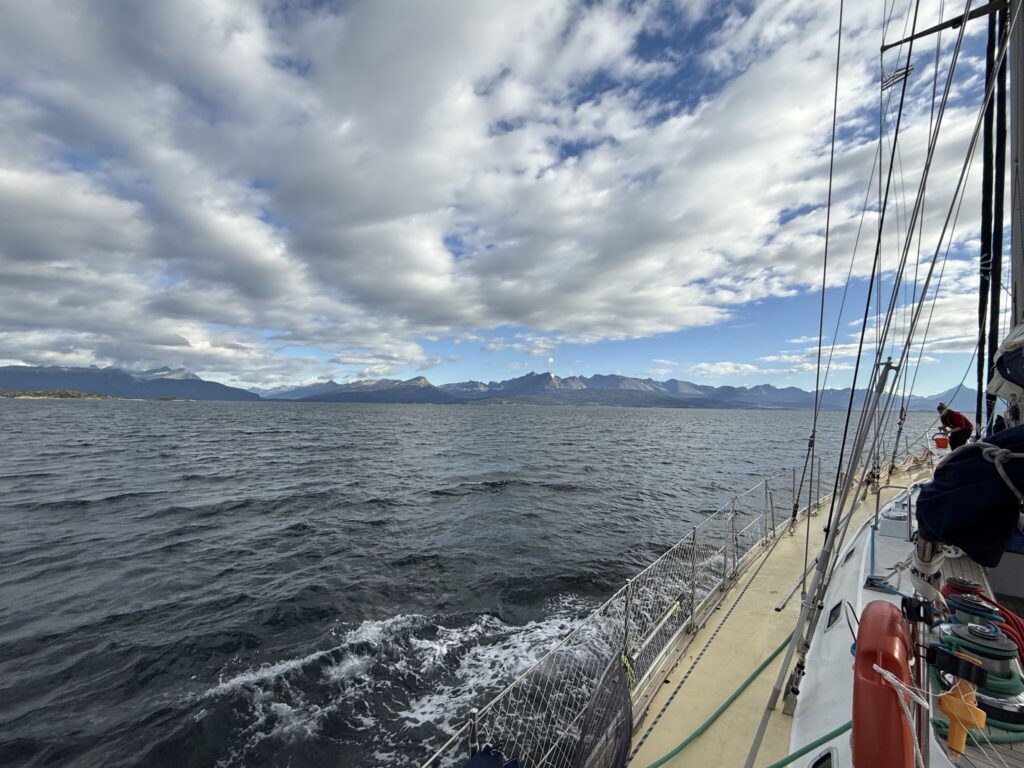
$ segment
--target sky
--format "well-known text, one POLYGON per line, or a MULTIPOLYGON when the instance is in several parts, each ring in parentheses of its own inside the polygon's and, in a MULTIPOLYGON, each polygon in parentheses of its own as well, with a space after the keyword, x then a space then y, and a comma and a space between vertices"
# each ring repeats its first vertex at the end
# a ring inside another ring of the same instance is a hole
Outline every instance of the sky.
MULTIPOLYGON (((815 386, 839 3, 786 0, 731 2, 684 0, 461 2, 180 0, 65 2, 0 0, 0 364, 185 367, 205 377, 245 386, 424 375, 433 382, 506 379, 533 370, 562 375, 608 373, 715 384, 815 386)), ((879 116, 887 167, 900 85, 880 94, 879 44, 908 32, 913 0, 845 3, 823 343, 837 342, 826 383, 849 384, 877 239, 879 116)), ((949 253, 927 339, 915 343, 916 392, 930 395, 962 380, 975 347, 980 170, 973 166, 953 236, 939 240, 982 99, 984 21, 968 26, 928 181, 922 224, 908 246, 910 282, 897 292, 894 335, 905 334, 911 304, 935 252, 949 253)), ((882 249, 882 304, 887 304, 926 154, 936 69, 941 96, 957 32, 920 42, 914 50, 882 249)), ((918 29, 938 21, 941 2, 922 2, 918 29)), ((905 65, 905 47, 882 58, 886 75, 905 65)), ((876 339, 874 305, 867 340, 876 339)))

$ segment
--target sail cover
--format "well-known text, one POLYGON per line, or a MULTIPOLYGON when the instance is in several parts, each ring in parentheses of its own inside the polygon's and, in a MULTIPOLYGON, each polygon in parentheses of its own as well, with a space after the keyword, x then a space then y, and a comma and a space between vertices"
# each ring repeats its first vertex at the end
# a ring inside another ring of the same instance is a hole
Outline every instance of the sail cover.
POLYGON ((1007 336, 1001 344, 993 362, 995 367, 987 388, 988 394, 1003 398, 1008 401, 1011 405, 1016 404, 1024 393, 1024 322, 1014 328, 1007 336))
MULTIPOLYGON (((957 546, 976 562, 987 567, 997 566, 1018 526, 1022 507, 1015 493, 1000 475, 994 462, 994 451, 985 451, 988 446, 1003 448, 1015 453, 1024 453, 1024 426, 1004 430, 982 443, 970 443, 955 451, 938 465, 932 481, 922 487, 917 503, 917 517, 920 536, 927 540, 957 546)), ((1007 459, 1002 467, 1012 484, 1024 492, 1024 459, 1007 459)))

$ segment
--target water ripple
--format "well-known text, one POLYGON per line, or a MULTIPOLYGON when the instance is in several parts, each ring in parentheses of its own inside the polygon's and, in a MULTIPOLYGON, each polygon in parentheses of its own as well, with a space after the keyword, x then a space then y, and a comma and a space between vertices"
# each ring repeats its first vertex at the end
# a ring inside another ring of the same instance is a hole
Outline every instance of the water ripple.
MULTIPOLYGON (((6 435, 0 477, 0 764, 7 766, 413 766, 459 724, 459 718, 529 666, 580 617, 707 514, 770 471, 801 461, 810 421, 808 413, 599 408, 466 407, 219 403, 6 401, 0 404, 0 433, 6 435)), ((822 450, 836 444, 841 418, 825 413, 817 441, 822 450)))

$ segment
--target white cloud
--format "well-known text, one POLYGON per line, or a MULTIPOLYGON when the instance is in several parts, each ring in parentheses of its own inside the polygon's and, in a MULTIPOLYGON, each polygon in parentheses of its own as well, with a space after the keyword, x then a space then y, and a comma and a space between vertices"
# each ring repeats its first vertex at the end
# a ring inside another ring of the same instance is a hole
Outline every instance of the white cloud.
POLYGON ((563 337, 550 337, 528 333, 518 333, 511 338, 501 337, 494 337, 484 342, 481 348, 485 351, 490 352, 511 351, 536 357, 548 357, 550 352, 560 344, 570 340, 563 337))
POLYGON ((755 374, 761 374, 771 372, 752 364, 723 361, 721 362, 706 362, 693 365, 690 370, 694 375, 705 378, 740 376, 755 374))
MULTIPOLYGON (((506 4, 368 2, 271 8, 250 0, 146 3, 128 14, 105 3, 11 5, 0 28, 0 65, 12 87, 0 93, 0 357, 20 361, 176 365, 263 382, 344 374, 384 375, 438 364, 421 342, 442 336, 480 343, 486 331, 509 327, 526 331, 484 342, 482 347, 550 359, 559 344, 635 338, 723 322, 743 304, 805 291, 820 281, 836 7, 785 0, 721 8, 700 0, 679 3, 679 19, 665 17, 672 4, 535 0, 506 4), (647 59, 635 51, 639 35, 659 33, 684 42, 647 59), (691 24, 719 19, 718 31, 701 41, 685 34, 691 24)), ((837 151, 831 286, 845 279, 874 148, 871 119, 877 112, 877 9, 863 4, 847 10, 841 109, 847 127, 837 151)), ((920 67, 907 110, 902 159, 908 191, 922 162, 930 93, 920 67)), ((955 167, 973 121, 973 108, 956 103, 948 112, 936 168, 955 167)), ((956 172, 936 169, 924 229, 936 233, 956 172)), ((867 275, 872 249, 869 214, 852 274, 867 275)), ((943 325, 942 344, 963 347, 965 332, 943 325)), ((788 351, 764 362, 807 364, 788 351)), ((700 363, 737 366, 735 376, 762 371, 753 364, 700 363)))

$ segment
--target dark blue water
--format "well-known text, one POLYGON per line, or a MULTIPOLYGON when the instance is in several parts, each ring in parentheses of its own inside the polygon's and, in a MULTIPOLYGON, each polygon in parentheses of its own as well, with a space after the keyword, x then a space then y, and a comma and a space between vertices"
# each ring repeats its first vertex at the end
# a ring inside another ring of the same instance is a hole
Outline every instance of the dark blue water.
MULTIPOLYGON (((694 521, 765 475, 803 461, 810 413, 565 407, 417 406, 0 400, 0 527, 0 766, 416 766, 461 717, 529 665, 583 614, 681 536, 694 521)), ((823 450, 837 444, 842 415, 825 413, 818 441, 823 450)), ((912 414, 912 434, 926 428, 931 414, 912 414)))

